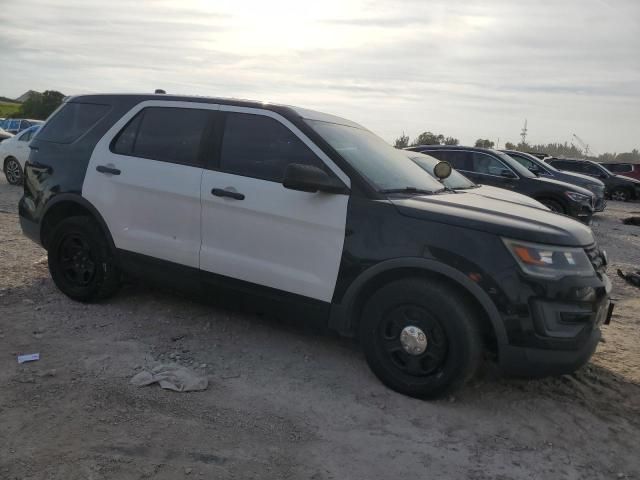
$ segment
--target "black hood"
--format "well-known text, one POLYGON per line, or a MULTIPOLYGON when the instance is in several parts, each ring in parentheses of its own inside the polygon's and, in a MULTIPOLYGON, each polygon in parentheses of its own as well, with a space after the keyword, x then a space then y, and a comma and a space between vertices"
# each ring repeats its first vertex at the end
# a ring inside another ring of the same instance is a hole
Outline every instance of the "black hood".
POLYGON ((567 216, 540 209, 465 193, 389 198, 401 214, 410 217, 459 226, 515 239, 555 245, 582 247, 592 245, 595 241, 590 228, 567 216))
POLYGON ((640 181, 636 179, 620 175, 612 175, 617 179, 615 180, 619 180, 626 181, 635 185, 640 186, 640 181))
POLYGON ((586 195, 591 196, 594 194, 587 189, 577 185, 560 180, 551 179, 549 178, 538 177, 534 179, 545 183, 554 185, 556 187, 562 187, 568 190, 574 191, 586 195))
POLYGON ((591 177, 587 175, 574 172, 564 171, 560 171, 561 177, 566 176, 571 178, 571 182, 579 182, 580 185, 585 185, 594 184, 604 188, 604 184, 601 180, 591 177))

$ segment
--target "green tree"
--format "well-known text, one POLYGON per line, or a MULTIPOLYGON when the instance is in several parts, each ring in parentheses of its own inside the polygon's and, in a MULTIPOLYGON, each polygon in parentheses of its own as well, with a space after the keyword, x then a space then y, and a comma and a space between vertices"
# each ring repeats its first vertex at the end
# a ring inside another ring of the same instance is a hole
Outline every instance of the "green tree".
POLYGON ((405 148, 409 146, 409 136, 405 135, 403 131, 403 134, 395 140, 395 142, 394 147, 400 149, 405 148))
POLYGON ((621 153, 616 156, 615 160, 616 162, 635 163, 639 163, 640 161, 640 153, 637 149, 633 149, 632 152, 621 153))
POLYGON ((495 144, 494 142, 487 139, 477 139, 475 143, 475 147, 486 148, 493 148, 495 144))
POLYGON ((457 138, 451 137, 449 136, 444 139, 444 145, 459 145, 459 141, 457 138))
POLYGON ((65 95, 60 92, 51 90, 48 90, 42 93, 37 93, 30 96, 21 106, 17 112, 13 114, 13 118, 28 118, 44 120, 59 107, 63 100, 65 95))
POLYGON ((516 150, 516 145, 510 142, 506 142, 505 145, 505 149, 508 150, 516 150))
POLYGON ((443 135, 439 134, 437 135, 431 132, 427 131, 422 133, 413 141, 412 145, 439 145, 443 143, 445 139, 443 135))

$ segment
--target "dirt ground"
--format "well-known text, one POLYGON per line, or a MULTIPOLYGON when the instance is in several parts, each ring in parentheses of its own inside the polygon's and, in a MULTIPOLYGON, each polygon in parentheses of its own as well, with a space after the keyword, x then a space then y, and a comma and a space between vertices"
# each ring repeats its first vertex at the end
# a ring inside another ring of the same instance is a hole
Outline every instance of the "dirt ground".
POLYGON ((285 321, 240 313, 164 291, 137 285, 127 287, 106 304, 83 305, 69 300, 55 289, 47 273, 45 252, 21 235, 16 212, 21 189, 0 180, 0 479, 84 479, 275 478, 354 479, 392 478, 539 479, 640 478, 640 290, 624 284, 615 274, 615 268, 640 269, 640 227, 623 225, 620 219, 634 212, 640 216, 640 204, 611 203, 605 214, 599 214, 593 227, 600 242, 609 252, 617 311, 592 362, 574 375, 534 381, 501 378, 494 368, 485 368, 481 376, 454 397, 432 402, 413 400, 388 390, 370 373, 358 348, 350 341, 300 325, 296 319, 285 321), (155 386, 140 388, 129 385, 130 378, 144 367, 175 361, 207 374, 211 385, 202 393, 174 393, 155 386), (37 352, 42 356, 39 362, 17 365, 16 354, 37 352))

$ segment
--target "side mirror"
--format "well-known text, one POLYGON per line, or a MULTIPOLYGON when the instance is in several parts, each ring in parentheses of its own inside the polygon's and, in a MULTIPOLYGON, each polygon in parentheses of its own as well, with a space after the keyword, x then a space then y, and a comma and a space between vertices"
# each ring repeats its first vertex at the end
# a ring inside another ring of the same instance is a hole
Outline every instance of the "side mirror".
POLYGON ((530 165, 528 168, 531 172, 537 175, 541 173, 541 172, 538 166, 534 165, 530 165))
POLYGON ((506 169, 502 169, 500 172, 500 176, 505 178, 509 178, 512 179, 517 178, 515 174, 510 170, 506 169))
POLYGON ((444 161, 440 161, 435 165, 434 170, 434 174, 441 182, 450 176, 452 172, 452 167, 449 162, 444 161))
POLYGON ((323 170, 317 167, 301 164, 289 164, 286 168, 282 184, 286 188, 299 191, 314 193, 318 191, 337 194, 348 194, 349 190, 339 179, 332 177, 323 170))

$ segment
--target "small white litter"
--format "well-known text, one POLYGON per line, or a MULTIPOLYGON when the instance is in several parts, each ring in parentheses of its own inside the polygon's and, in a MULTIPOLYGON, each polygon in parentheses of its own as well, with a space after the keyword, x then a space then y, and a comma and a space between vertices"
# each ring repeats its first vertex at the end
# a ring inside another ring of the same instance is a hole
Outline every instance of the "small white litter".
POLYGON ((199 391, 207 389, 208 385, 208 379, 185 367, 178 365, 165 364, 155 367, 151 371, 145 370, 135 375, 130 381, 130 383, 139 387, 157 383, 163 388, 180 392, 199 391))
POLYGON ((20 355, 17 357, 19 365, 28 362, 37 361, 41 358, 39 353, 35 353, 31 354, 20 355))

